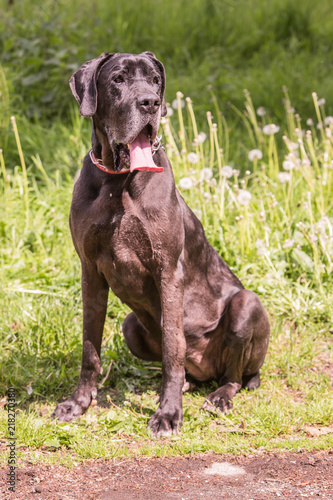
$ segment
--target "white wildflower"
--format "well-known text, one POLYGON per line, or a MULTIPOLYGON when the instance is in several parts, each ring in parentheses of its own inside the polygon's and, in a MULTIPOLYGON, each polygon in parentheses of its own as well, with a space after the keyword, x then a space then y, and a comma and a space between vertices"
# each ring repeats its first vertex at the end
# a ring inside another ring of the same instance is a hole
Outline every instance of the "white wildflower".
POLYGON ((221 170, 221 175, 224 177, 228 178, 232 177, 233 173, 233 170, 231 166, 225 165, 227 166, 223 166, 221 170))
POLYGON ((31 385, 31 382, 26 388, 26 390, 29 396, 31 396, 32 392, 33 394, 33 389, 31 385))
POLYGON ((250 161, 258 160, 262 159, 263 155, 261 150, 257 149, 253 149, 248 153, 248 157, 250 161))
POLYGON ((202 218, 202 210, 198 209, 194 209, 192 210, 193 212, 200 221, 202 218))
POLYGON ((261 107, 258 107, 256 111, 257 115, 261 117, 265 115, 266 113, 266 111, 264 107, 263 106, 259 106, 261 107))
POLYGON ((302 165, 302 166, 306 167, 310 167, 311 166, 311 162, 310 162, 309 158, 304 158, 301 163, 302 165))
POLYGON ((204 132, 200 132, 198 135, 198 139, 197 137, 199 143, 203 143, 206 139, 207 136, 206 135, 204 132))
POLYGON ((257 250, 257 254, 260 256, 265 256, 263 255, 269 254, 269 252, 266 247, 265 244, 265 242, 261 239, 257 239, 255 243, 255 246, 257 250))
POLYGON ((286 182, 291 181, 291 174, 287 172, 281 172, 278 174, 278 178, 281 183, 285 183, 286 182))
POLYGON ((319 232, 323 233, 326 231, 326 227, 329 227, 329 220, 327 216, 326 215, 319 219, 319 220, 316 225, 319 232))
POLYGON ((203 168, 200 172, 200 176, 201 180, 209 181, 212 178, 213 174, 212 170, 209 168, 203 168))
POLYGON ((295 113, 295 108, 293 107, 289 107, 287 111, 289 113, 295 113))
MULTIPOLYGON (((178 107, 178 100, 176 99, 172 101, 172 108, 176 109, 177 111, 178 107)), ((182 98, 180 101, 180 107, 183 108, 185 107, 185 102, 182 98)))
POLYGON ((190 152, 187 157, 187 158, 189 162, 189 163, 194 164, 198 163, 199 159, 197 154, 193 152, 190 152))
POLYGON ((284 248, 282 249, 285 249, 292 248, 295 243, 296 242, 292 239, 286 239, 282 247, 284 248))
POLYGON ((247 205, 250 203, 252 196, 250 192, 243 189, 240 189, 238 193, 237 198, 238 202, 242 205, 247 205))
POLYGON ((272 135, 277 133, 280 129, 280 127, 274 124, 268 124, 263 127, 263 133, 267 135, 272 135))
POLYGON ((290 160, 285 160, 282 165, 284 170, 289 170, 289 171, 293 169, 295 166, 294 162, 293 162, 290 160))
POLYGON ((309 126, 313 126, 314 124, 313 120, 311 119, 313 118, 309 118, 308 120, 307 118, 306 124, 309 126))
POLYGON ((173 110, 169 105, 167 108, 167 116, 172 116, 173 114, 173 110))
POLYGON ((319 98, 317 102, 318 106, 324 106, 326 102, 326 99, 325 98, 321 98, 320 100, 319 98))
POLYGON ((211 199, 211 194, 208 192, 204 192, 203 195, 204 199, 207 201, 211 199))
POLYGON ((295 151, 298 150, 299 146, 299 143, 298 142, 294 142, 290 141, 288 145, 288 146, 291 151, 295 151))
POLYGON ((240 170, 237 169, 233 169, 233 175, 236 177, 238 177, 240 173, 240 170))
POLYGON ((331 116, 327 116, 324 121, 327 126, 328 124, 328 126, 332 124, 333 122, 333 117, 331 116))
POLYGON ((193 182, 191 178, 187 177, 183 177, 183 178, 179 180, 179 187, 182 189, 191 189, 193 186, 193 182))

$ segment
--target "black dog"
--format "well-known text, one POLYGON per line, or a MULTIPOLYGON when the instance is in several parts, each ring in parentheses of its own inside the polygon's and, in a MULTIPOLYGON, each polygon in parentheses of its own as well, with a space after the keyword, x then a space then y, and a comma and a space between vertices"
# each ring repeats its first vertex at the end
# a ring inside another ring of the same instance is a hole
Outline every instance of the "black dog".
POLYGON ((70 217, 70 224, 73 241, 82 265, 83 327, 82 369, 77 387, 69 399, 57 406, 55 414, 60 420, 69 421, 85 412, 96 395, 96 378, 101 373, 100 352, 109 288, 132 309, 122 325, 127 345, 134 355, 142 359, 162 361, 162 387, 159 407, 148 423, 151 434, 158 437, 175 434, 183 423, 182 392, 185 372, 198 381, 218 380, 219 388, 207 397, 205 406, 214 405, 224 412, 232 407, 231 400, 242 387, 253 389, 260 385, 259 370, 264 361, 268 345, 270 328, 266 312, 256 294, 246 289, 207 241, 201 224, 186 204, 176 188, 170 163, 156 138, 161 116, 167 114, 164 101, 165 81, 164 67, 150 51, 139 55, 106 53, 84 64, 71 78, 70 86, 83 116, 92 117, 92 150, 85 158, 81 174, 75 185, 70 217))

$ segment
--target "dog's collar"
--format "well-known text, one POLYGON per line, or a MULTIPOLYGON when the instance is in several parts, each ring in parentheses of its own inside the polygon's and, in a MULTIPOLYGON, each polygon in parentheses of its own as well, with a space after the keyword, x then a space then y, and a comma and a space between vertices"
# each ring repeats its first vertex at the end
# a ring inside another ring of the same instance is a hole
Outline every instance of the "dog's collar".
MULTIPOLYGON (((106 167, 103 163, 103 160, 101 159, 96 158, 92 150, 92 148, 89 152, 89 155, 92 162, 93 163, 101 170, 109 174, 122 174, 129 173, 130 169, 123 170, 118 172, 114 171, 112 171, 106 167)), ((157 151, 161 148, 164 149, 164 147, 162 141, 162 135, 156 137, 155 141, 153 142, 151 146, 152 156, 154 156, 157 151)))

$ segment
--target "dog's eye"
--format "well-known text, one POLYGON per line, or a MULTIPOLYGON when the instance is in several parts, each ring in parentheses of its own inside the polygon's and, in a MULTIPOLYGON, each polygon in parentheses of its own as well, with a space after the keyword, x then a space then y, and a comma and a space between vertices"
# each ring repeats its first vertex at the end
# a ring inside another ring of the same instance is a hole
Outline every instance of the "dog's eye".
POLYGON ((122 83, 124 82, 124 78, 120 75, 116 77, 112 80, 116 83, 122 83))
POLYGON ((156 75, 153 79, 153 81, 155 84, 159 84, 159 79, 156 75))

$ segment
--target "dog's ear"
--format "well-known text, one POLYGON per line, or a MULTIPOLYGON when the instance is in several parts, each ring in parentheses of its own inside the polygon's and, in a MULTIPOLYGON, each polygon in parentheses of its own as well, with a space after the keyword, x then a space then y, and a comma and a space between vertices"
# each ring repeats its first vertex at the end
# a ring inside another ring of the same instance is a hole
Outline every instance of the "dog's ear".
POLYGON ((153 52, 152 52, 147 51, 142 53, 147 56, 152 60, 159 71, 162 80, 161 91, 162 104, 161 109, 161 116, 163 117, 167 115, 167 110, 164 97, 165 91, 166 81, 165 70, 163 64, 158 60, 153 52))
POLYGON ((96 113, 97 107, 97 88, 96 84, 99 73, 104 63, 108 61, 115 54, 111 53, 102 53, 100 56, 83 64, 72 76, 69 82, 71 90, 75 98, 80 105, 80 114, 85 117, 91 117, 96 113))

